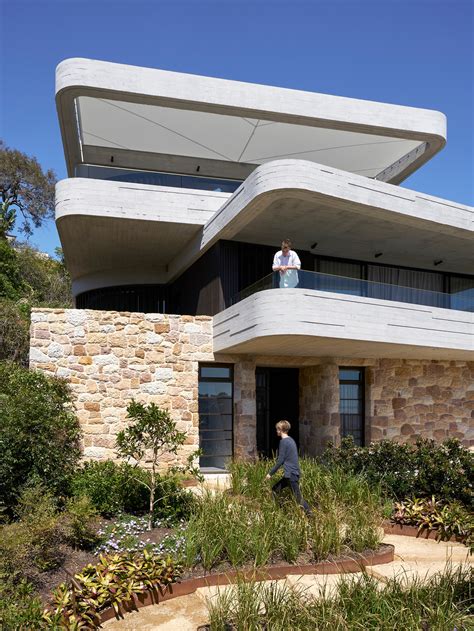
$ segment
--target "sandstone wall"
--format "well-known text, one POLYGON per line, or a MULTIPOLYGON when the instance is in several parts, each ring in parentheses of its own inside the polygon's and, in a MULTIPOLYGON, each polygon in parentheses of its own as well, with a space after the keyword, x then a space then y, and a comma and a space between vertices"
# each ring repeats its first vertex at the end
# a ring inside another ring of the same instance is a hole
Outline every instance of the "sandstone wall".
POLYGON ((325 363, 316 366, 300 368, 300 443, 302 452, 310 456, 315 456, 321 453, 329 441, 336 445, 339 443, 340 431, 338 365, 334 363, 325 363))
POLYGON ((466 447, 474 447, 474 362, 456 361, 428 361, 385 359, 379 359, 366 370, 369 399, 367 403, 367 413, 370 421, 369 430, 371 440, 379 440, 385 438, 393 438, 401 442, 413 441, 420 437, 442 441, 449 437, 459 438, 466 447))
POLYGON ((32 313, 30 366, 68 379, 73 391, 78 416, 84 431, 84 456, 96 459, 114 458, 115 434, 126 425, 126 405, 133 398, 144 403, 154 402, 169 409, 179 428, 188 434, 187 442, 180 454, 180 461, 197 448, 199 441, 198 398, 198 362, 221 362, 234 364, 234 454, 238 457, 256 457, 256 439, 255 369, 257 365, 300 366, 300 442, 303 451, 312 456, 320 453, 329 440, 338 445, 340 434, 338 366, 366 366, 366 437, 369 442, 389 438, 404 442, 415 440, 419 436, 440 441, 450 436, 458 437, 465 446, 474 446, 474 362, 380 359, 314 358, 214 355, 212 349, 212 318, 205 316, 185 316, 70 309, 66 310, 34 309, 32 313))
POLYGON ((30 365, 48 373, 69 379, 74 394, 77 414, 84 432, 84 457, 96 459, 114 458, 115 434, 125 426, 126 404, 133 398, 144 403, 154 402, 169 409, 180 430, 187 432, 188 436, 181 453, 183 459, 198 446, 198 361, 213 361, 211 329, 212 319, 203 315, 197 317, 84 310, 36 310, 32 312, 30 365))

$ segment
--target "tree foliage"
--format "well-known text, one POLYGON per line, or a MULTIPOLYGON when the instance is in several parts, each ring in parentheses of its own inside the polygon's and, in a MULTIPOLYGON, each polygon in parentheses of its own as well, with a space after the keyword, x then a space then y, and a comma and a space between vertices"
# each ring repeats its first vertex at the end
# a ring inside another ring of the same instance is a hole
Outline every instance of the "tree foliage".
POLYGON ((73 412, 69 388, 64 380, 49 377, 42 373, 28 370, 10 362, 0 362, 0 504, 10 509, 15 505, 19 493, 25 484, 40 481, 55 494, 65 493, 69 479, 80 459, 80 449, 79 442, 81 433, 78 421, 73 412))
POLYGON ((21 151, 7 147, 4 141, 0 140, 0 238, 5 238, 14 228, 19 211, 22 218, 21 231, 28 235, 32 234, 32 227, 38 227, 47 219, 53 217, 54 211, 54 190, 56 179, 54 171, 50 170, 44 171, 36 158, 28 156, 21 151))
POLYGON ((154 402, 147 406, 132 399, 127 408, 127 417, 133 421, 126 429, 119 432, 116 439, 117 452, 119 456, 128 460, 133 460, 138 464, 147 460, 150 462, 151 468, 149 481, 139 480, 148 488, 150 495, 148 522, 148 527, 151 531, 155 503, 161 499, 155 500, 156 490, 159 482, 158 471, 159 462, 165 452, 177 455, 178 448, 185 443, 186 434, 178 430, 174 421, 167 410, 159 408, 154 402))
POLYGON ((63 260, 56 260, 39 252, 34 248, 23 243, 12 245, 8 240, 0 238, 0 360, 11 360, 24 365, 28 364, 30 313, 32 307, 68 308, 72 306, 71 282, 63 260))

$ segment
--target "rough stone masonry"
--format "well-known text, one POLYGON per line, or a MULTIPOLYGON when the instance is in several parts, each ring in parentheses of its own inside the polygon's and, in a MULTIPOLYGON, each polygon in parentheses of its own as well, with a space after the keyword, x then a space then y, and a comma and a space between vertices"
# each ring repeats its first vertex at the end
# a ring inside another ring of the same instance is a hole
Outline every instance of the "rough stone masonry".
POLYGON ((182 461, 199 445, 198 388, 198 363, 216 361, 234 364, 234 455, 243 458, 256 457, 256 432, 255 369, 257 365, 300 366, 300 434, 302 449, 312 455, 320 453, 329 439, 337 443, 340 436, 338 366, 358 365, 366 367, 366 441, 392 438, 404 442, 415 440, 418 436, 440 440, 453 436, 459 438, 465 446, 474 446, 474 362, 389 359, 313 358, 214 355, 212 347, 212 318, 207 316, 186 316, 69 309, 39 309, 31 311, 30 367, 68 379, 74 396, 76 412, 83 429, 84 457, 90 459, 114 458, 115 434, 126 425, 126 406, 132 398, 144 403, 154 402, 169 409, 179 428, 188 435, 178 459, 182 461))

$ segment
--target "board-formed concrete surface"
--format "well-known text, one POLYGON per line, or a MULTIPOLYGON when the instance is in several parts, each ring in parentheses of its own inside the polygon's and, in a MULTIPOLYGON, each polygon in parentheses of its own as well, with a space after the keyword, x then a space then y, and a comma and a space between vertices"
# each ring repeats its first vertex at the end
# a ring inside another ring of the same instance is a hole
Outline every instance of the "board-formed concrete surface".
POLYGON ((277 355, 313 356, 384 357, 400 357, 416 359, 474 359, 474 313, 415 304, 315 290, 285 288, 260 291, 213 316, 213 338, 214 352, 277 355))
POLYGON ((367 177, 379 177, 398 183, 436 154, 446 143, 446 116, 437 111, 322 94, 80 58, 61 61, 56 70, 56 101, 69 174, 73 175, 75 166, 81 163, 110 164, 111 148, 122 167, 136 167, 138 160, 141 168, 187 173, 196 171, 196 165, 202 166, 201 174, 207 176, 233 177, 244 179, 258 164, 274 157, 301 156, 348 170, 362 169, 367 177), (374 169, 373 156, 378 168, 374 169))

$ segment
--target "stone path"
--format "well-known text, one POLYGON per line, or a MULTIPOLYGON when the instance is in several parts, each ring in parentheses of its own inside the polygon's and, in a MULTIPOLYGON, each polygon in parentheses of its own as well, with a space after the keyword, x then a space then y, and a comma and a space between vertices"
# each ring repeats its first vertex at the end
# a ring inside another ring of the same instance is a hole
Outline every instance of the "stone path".
MULTIPOLYGON (((392 563, 367 567, 367 572, 380 581, 381 589, 388 578, 395 576, 404 577, 407 581, 418 576, 424 578, 444 569, 448 561, 453 567, 473 562, 473 557, 469 558, 468 549, 460 543, 445 542, 395 535, 385 535, 383 542, 395 545, 395 559, 392 563)), ((102 626, 108 631, 196 631, 197 627, 208 622, 206 600, 215 597, 218 592, 230 587, 199 588, 195 593, 141 609, 125 616, 123 620, 110 620, 102 626)), ((284 579, 290 586, 299 585, 316 596, 333 593, 341 575, 309 575, 301 576, 293 575, 284 579)), ((355 578, 360 574, 351 574, 355 578)))

